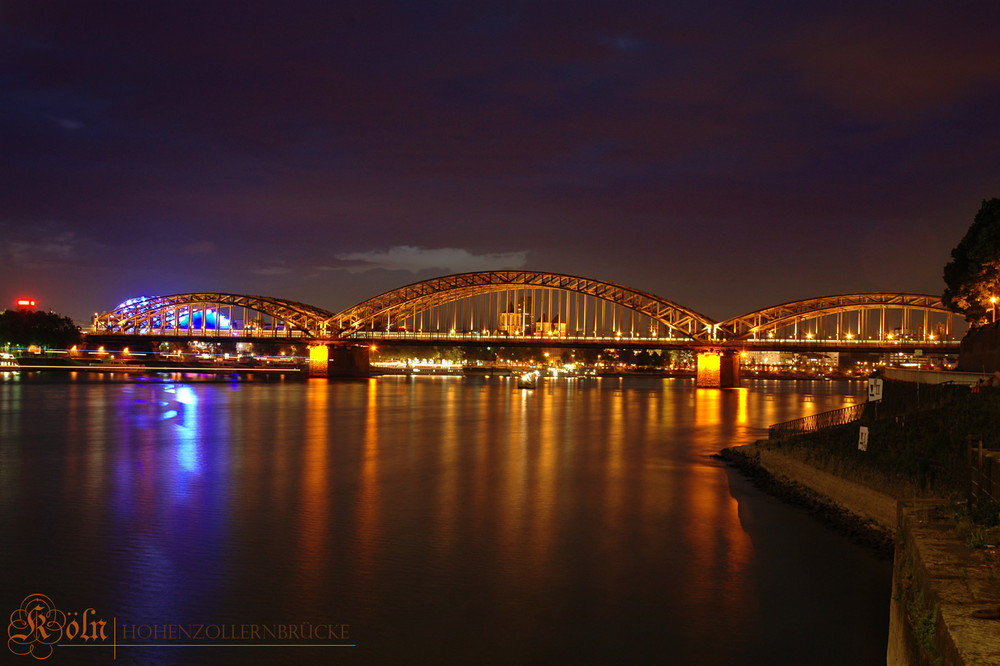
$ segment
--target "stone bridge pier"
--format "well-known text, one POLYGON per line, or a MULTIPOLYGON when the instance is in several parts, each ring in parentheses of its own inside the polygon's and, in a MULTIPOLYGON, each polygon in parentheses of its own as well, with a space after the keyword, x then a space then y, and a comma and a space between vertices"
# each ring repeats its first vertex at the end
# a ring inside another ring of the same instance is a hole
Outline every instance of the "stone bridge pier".
POLYGON ((741 382, 740 367, 740 353, 734 350, 700 349, 697 352, 697 374, 696 387, 701 388, 728 388, 739 387, 741 382))
POLYGON ((310 345, 309 349, 310 357, 309 376, 334 378, 341 377, 367 377, 371 376, 370 359, 370 346, 356 343, 334 342, 321 342, 310 345))

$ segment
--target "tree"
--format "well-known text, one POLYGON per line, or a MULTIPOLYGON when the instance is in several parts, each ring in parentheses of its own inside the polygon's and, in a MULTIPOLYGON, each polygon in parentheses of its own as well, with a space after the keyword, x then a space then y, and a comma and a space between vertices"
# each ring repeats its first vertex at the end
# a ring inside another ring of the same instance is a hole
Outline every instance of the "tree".
POLYGON ((946 307, 963 316, 970 324, 980 324, 985 322, 992 311, 991 297, 1000 297, 1000 199, 994 198, 983 203, 967 233, 951 253, 952 259, 944 268, 944 279, 946 286, 942 299, 946 307))
POLYGON ((66 349, 80 341, 81 337, 80 330, 70 318, 40 311, 8 310, 0 312, 0 344, 7 344, 18 347, 25 347, 36 345, 43 348, 58 349, 66 349))

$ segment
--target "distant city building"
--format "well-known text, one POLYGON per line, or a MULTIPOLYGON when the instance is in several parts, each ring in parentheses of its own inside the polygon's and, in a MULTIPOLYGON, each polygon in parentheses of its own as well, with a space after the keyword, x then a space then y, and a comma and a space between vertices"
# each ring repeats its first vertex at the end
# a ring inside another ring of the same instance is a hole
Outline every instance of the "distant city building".
POLYGON ((523 300, 516 304, 511 303, 504 312, 499 313, 499 328, 500 332, 512 335, 522 335, 531 330, 533 322, 533 317, 531 313, 530 301, 526 304, 523 300))
POLYGON ((747 358, 751 364, 776 369, 781 366, 787 366, 794 365, 796 357, 795 352, 763 351, 751 351, 747 353, 747 358))
POLYGON ((537 335, 565 336, 566 332, 566 324, 561 321, 559 315, 553 316, 551 320, 543 312, 538 321, 533 324, 533 332, 537 335))
POLYGON ((831 370, 837 368, 839 363, 839 352, 818 352, 808 353, 768 351, 751 351, 746 353, 746 358, 749 364, 767 370, 778 370, 797 367, 808 367, 821 370, 831 370))

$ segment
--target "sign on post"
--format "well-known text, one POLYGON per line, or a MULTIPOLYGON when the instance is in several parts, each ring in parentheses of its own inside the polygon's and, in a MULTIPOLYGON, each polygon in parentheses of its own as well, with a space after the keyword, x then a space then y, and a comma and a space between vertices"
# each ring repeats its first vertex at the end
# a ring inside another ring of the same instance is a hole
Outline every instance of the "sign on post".
POLYGON ((867 451, 868 445, 869 428, 865 426, 861 426, 859 434, 858 449, 862 451, 867 451))
POLYGON ((868 378, 868 401, 879 401, 882 399, 883 387, 883 380, 879 378, 868 378))

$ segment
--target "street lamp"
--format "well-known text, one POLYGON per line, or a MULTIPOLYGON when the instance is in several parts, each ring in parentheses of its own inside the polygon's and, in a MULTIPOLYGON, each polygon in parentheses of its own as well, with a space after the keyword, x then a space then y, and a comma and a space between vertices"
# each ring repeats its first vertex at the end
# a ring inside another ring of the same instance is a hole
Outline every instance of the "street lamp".
POLYGON ((991 296, 989 300, 992 305, 993 312, 992 313, 992 322, 995 323, 996 321, 996 306, 998 298, 997 296, 991 296))

